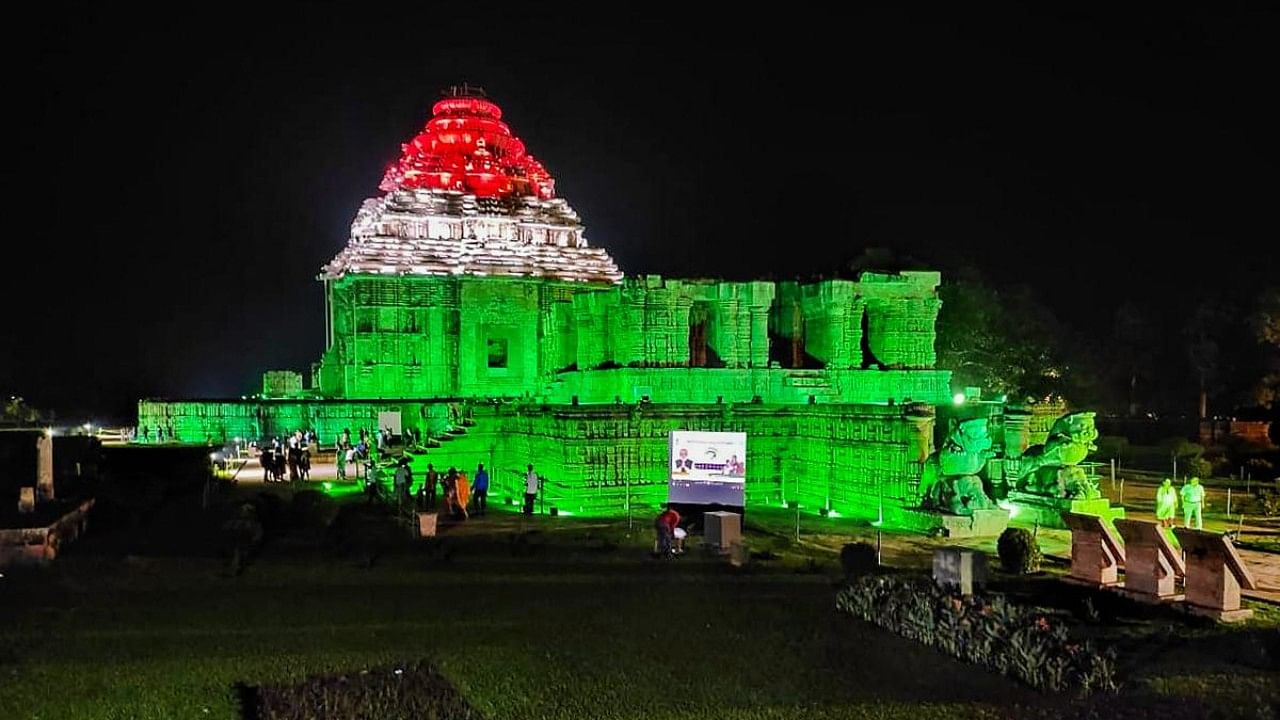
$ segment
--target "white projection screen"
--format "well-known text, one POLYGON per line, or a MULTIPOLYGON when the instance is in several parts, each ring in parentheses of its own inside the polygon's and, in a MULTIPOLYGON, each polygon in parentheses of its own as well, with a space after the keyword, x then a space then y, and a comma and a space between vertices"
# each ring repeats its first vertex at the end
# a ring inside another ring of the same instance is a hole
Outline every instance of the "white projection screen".
POLYGON ((747 457, 747 434, 739 432, 678 431, 669 434, 669 502, 683 504, 721 505, 743 507, 747 457))

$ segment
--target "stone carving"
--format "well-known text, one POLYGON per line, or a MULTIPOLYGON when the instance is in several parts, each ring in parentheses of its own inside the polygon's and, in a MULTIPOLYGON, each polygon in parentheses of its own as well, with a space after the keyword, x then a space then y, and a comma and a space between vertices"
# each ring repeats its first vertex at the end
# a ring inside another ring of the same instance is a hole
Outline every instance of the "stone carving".
POLYGON ((1101 494, 1096 484, 1079 465, 1096 446, 1094 442, 1098 436, 1094 412, 1073 412, 1057 418, 1044 445, 1030 448, 1023 454, 1018 473, 1018 489, 1028 493, 1058 498, 1089 499, 1101 498, 1101 494))
POLYGON ((958 515, 971 515, 976 510, 992 508, 994 504, 986 494, 979 474, 993 453, 987 418, 976 418, 963 421, 947 437, 938 451, 926 462, 921 484, 922 506, 958 515))

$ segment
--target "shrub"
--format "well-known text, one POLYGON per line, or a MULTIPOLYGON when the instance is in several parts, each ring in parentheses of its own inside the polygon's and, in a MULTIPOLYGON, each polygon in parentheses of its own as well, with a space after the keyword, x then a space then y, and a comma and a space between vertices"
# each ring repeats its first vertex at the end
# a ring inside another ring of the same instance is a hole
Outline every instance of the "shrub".
POLYGON ((1184 460, 1180 460, 1180 474, 1187 476, 1191 476, 1207 478, 1212 476, 1214 468, 1211 462, 1201 457, 1192 457, 1184 460))
POLYGON ((1089 643, 1071 640, 1065 627, 1033 609, 1012 604, 1001 595, 960 597, 940 588, 926 578, 880 575, 861 578, 837 594, 837 609, 968 662, 983 665, 1039 689, 1059 692, 1075 688, 1084 693, 1118 690, 1114 651, 1099 651, 1089 643))
POLYGON ((1273 517, 1280 516, 1280 493, 1272 492, 1261 492, 1259 496, 1261 514, 1268 517, 1273 517))
POLYGON ((1040 568, 1043 557, 1037 542, 1031 532, 1023 528, 1017 528, 1009 527, 1000 536, 997 543, 997 549, 1002 568, 1007 572, 1021 574, 1037 572, 1040 568))
POLYGON ((865 542, 845 544, 840 552, 840 561, 847 580, 852 581, 857 578, 876 572, 880 568, 875 547, 865 542))
POLYGON ((1130 458, 1130 446, 1128 438, 1123 436, 1100 436, 1096 442, 1097 448, 1096 457, 1103 460, 1115 459, 1121 462, 1128 462, 1130 458))
POLYGON ((1187 440, 1181 437, 1172 437, 1161 441, 1160 447, 1166 451, 1170 456, 1178 458, 1180 463, 1187 458, 1199 458, 1205 453, 1205 449, 1202 445, 1187 440))
POLYGON ((343 674, 311 677, 296 685, 282 686, 265 686, 257 689, 250 704, 260 720, 309 720, 321 718, 381 718, 387 720, 413 719, 430 720, 481 718, 480 714, 471 706, 443 675, 426 663, 408 663, 343 674))

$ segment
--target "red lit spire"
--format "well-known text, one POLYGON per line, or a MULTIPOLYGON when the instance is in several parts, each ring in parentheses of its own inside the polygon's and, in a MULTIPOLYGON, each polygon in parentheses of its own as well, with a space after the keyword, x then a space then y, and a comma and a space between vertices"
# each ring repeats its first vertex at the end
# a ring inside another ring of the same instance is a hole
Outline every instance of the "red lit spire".
POLYGON ((540 163, 525 151, 524 145, 501 120, 502 110, 485 97, 482 89, 465 86, 450 88, 433 107, 432 116, 421 133, 402 147, 402 158, 390 167, 379 186, 385 193, 397 189, 441 189, 471 193, 479 197, 533 196, 543 199, 554 198, 554 180, 540 163))

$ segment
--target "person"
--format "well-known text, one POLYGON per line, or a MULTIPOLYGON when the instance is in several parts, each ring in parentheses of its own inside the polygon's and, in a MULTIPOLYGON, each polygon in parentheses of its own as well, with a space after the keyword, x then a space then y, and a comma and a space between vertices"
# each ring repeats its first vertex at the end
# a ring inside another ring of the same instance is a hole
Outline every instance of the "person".
POLYGON ((267 483, 272 481, 274 473, 274 461, 273 450, 269 447, 263 449, 259 456, 260 463, 263 469, 263 482, 267 483))
POLYGON ((743 475, 743 466, 740 462, 735 454, 730 456, 730 457, 725 466, 724 471, 725 475, 729 476, 738 477, 743 475))
POLYGON ((540 485, 538 477, 534 470, 534 466, 530 463, 527 467, 525 498, 525 502, 523 511, 525 515, 532 515, 534 510, 534 505, 540 485))
POLYGON ((298 465, 300 478, 304 482, 308 480, 311 467, 310 454, 309 446, 303 445, 300 451, 299 461, 298 465))
POLYGON ((423 509, 433 509, 436 501, 436 486, 439 481, 439 477, 437 472, 434 468, 433 464, 428 464, 423 484, 419 492, 419 503, 423 509))
POLYGON ((458 475, 455 467, 450 467, 448 471, 446 472, 442 481, 443 491, 443 510, 451 516, 457 516, 457 481, 458 475))
POLYGON ((459 471, 455 483, 455 492, 458 510, 464 520, 469 519, 469 514, 467 509, 470 498, 470 483, 464 471, 459 471))
POLYGON ((482 463, 479 463, 477 468, 474 481, 473 492, 477 514, 482 515, 486 514, 487 508, 487 493, 489 482, 489 476, 482 463))
POLYGON ((1191 528, 1193 515, 1195 522, 1195 529, 1203 530, 1202 515, 1202 507, 1205 495, 1205 491, 1198 477, 1192 477, 1189 482, 1182 487, 1181 492, 1184 514, 1184 527, 1191 528))
POLYGON ((344 442, 344 438, 349 442, 349 434, 345 429, 337 440, 336 445, 335 461, 336 467, 336 479, 341 482, 346 480, 346 468, 348 448, 348 442, 344 442))
POLYGON ((404 503, 409 499, 411 490, 412 481, 412 477, 408 458, 401 457, 399 461, 398 466, 393 478, 393 486, 397 503, 404 503))
POLYGON ((1165 478, 1156 493, 1155 516, 1161 527, 1168 528, 1174 525, 1176 515, 1177 497, 1177 492, 1172 486, 1170 478, 1165 478))
POLYGON ((674 473, 683 475, 688 474, 693 468, 693 460, 688 457, 688 452, 687 448, 680 448, 678 452, 678 456, 674 463, 674 473))
POLYGON ((449 499, 450 479, 448 472, 439 473, 440 495, 440 500, 443 511, 448 512, 450 511, 449 499))
POLYGON ((666 557, 676 554, 673 545, 675 537, 675 530, 681 518, 678 513, 670 505, 655 518, 655 532, 657 537, 656 552, 659 556, 666 557))

